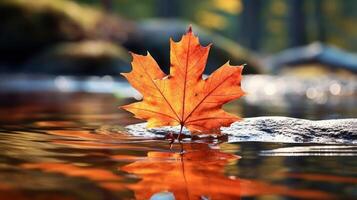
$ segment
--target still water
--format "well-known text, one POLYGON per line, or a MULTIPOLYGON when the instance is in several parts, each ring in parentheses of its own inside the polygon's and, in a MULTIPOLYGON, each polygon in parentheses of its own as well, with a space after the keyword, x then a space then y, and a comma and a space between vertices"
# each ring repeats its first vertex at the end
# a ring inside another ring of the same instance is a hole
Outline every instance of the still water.
MULTIPOLYGON (((135 137, 125 132, 124 126, 130 124, 139 122, 123 111, 116 108, 129 101, 107 94, 69 93, 47 92, 49 93, 32 92, 19 94, 2 94, 0 114, 0 200, 35 199, 147 199, 162 196, 179 199, 328 199, 357 199, 357 169, 356 148, 352 146, 346 148, 342 145, 335 145, 330 148, 326 145, 248 142, 235 143, 219 142, 188 142, 181 144, 186 153, 180 154, 181 145, 175 144, 171 151, 167 140, 149 138, 135 137), (291 151, 298 149, 305 154, 280 154, 266 153, 281 149, 291 151), (107 131, 113 126, 118 127, 116 132, 107 131)), ((231 105, 227 108, 244 116, 239 107, 231 105)))

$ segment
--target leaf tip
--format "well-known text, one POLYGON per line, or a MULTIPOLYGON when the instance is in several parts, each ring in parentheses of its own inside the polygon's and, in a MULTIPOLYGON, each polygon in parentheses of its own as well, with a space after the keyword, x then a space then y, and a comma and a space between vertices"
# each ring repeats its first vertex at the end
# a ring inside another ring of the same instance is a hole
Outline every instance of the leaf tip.
POLYGON ((137 54, 133 53, 135 52, 129 51, 129 55, 130 54, 132 58, 132 62, 134 60, 137 54))
POLYGON ((123 106, 118 106, 118 109, 120 109, 127 110, 125 109, 126 105, 121 105, 123 106))
POLYGON ((131 51, 127 52, 132 56, 136 55, 135 54, 135 53, 131 51))
POLYGON ((192 24, 190 24, 188 28, 186 33, 192 33, 192 24))

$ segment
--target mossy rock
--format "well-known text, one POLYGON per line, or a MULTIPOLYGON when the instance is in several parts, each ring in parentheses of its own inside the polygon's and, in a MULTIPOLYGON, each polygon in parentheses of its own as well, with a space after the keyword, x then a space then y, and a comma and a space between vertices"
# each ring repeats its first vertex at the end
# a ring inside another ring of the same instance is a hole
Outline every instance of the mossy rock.
POLYGON ((55 44, 62 42, 67 42, 78 41, 86 39, 115 39, 116 42, 121 42, 127 38, 131 28, 130 22, 122 20, 118 17, 108 15, 99 9, 79 4, 75 2, 66 0, 37 0, 33 1, 25 0, 2 0, 0 3, 0 21, 1 25, 0 34, 0 58, 2 62, 13 63, 17 64, 29 58, 33 55, 55 44), (111 28, 109 32, 107 26, 111 28))
POLYGON ((121 47, 106 41, 83 41, 81 42, 70 42, 57 45, 38 55, 25 64, 24 69, 25 72, 38 73, 59 74, 80 75, 119 75, 120 72, 130 70, 130 57, 127 51, 121 47))

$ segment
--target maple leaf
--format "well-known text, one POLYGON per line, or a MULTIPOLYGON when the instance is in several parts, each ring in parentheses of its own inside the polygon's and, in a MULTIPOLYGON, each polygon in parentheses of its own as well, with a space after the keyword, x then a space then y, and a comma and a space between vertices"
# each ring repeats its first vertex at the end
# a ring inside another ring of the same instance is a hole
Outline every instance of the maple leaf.
POLYGON ((138 55, 133 53, 132 70, 130 73, 122 73, 133 87, 139 91, 143 96, 142 101, 123 106, 122 108, 134 114, 136 118, 147 120, 148 124, 148 128, 163 126, 181 126, 181 134, 183 126, 187 128, 194 134, 206 133, 219 133, 219 128, 223 126, 228 126, 240 118, 223 110, 222 105, 234 99, 241 97, 244 93, 241 88, 241 73, 244 66, 231 66, 228 62, 215 71, 207 78, 203 80, 202 76, 207 60, 211 44, 205 47, 200 45, 198 37, 195 36, 190 26, 187 32, 178 43, 170 39, 170 76, 163 73, 157 63, 149 53, 145 56, 138 55))

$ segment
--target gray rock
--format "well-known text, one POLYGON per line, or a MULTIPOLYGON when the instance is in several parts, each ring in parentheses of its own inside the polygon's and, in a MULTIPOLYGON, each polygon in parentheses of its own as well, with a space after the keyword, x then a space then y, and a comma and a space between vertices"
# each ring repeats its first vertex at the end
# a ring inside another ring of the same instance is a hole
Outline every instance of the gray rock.
POLYGON ((173 193, 165 191, 166 192, 160 192, 153 195, 150 199, 151 200, 175 200, 175 197, 173 193))
POLYGON ((266 66, 276 73, 280 71, 285 67, 303 64, 316 63, 322 64, 333 69, 344 69, 352 72, 357 73, 357 54, 344 51, 338 48, 326 45, 326 44, 316 42, 306 46, 289 49, 283 51, 266 59, 266 66))
MULTIPOLYGON (((250 141, 267 142, 292 143, 310 143, 333 144, 357 144, 357 118, 349 119, 340 119, 322 120, 316 121, 292 118, 284 117, 257 117, 255 118, 247 118, 242 121, 234 123, 229 127, 224 127, 221 129, 222 133, 228 136, 228 142, 246 142, 250 141)), ((162 138, 169 132, 177 133, 179 131, 179 127, 166 127, 151 129, 146 129, 146 123, 142 123, 140 124, 130 125, 126 127, 129 134, 140 136, 156 138, 162 138)), ((183 131, 184 135, 189 135, 188 129, 183 131)))

